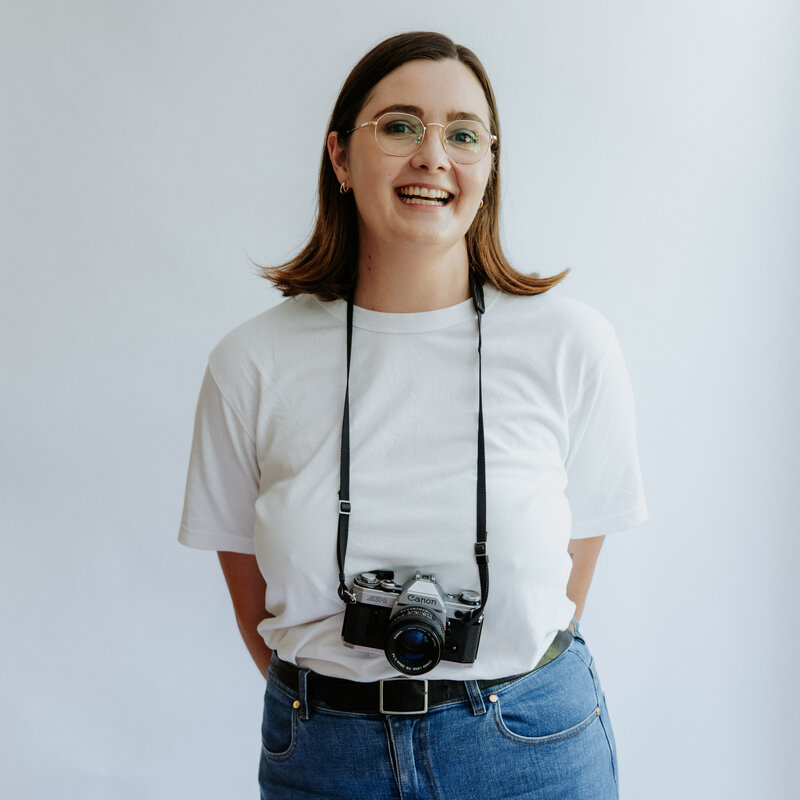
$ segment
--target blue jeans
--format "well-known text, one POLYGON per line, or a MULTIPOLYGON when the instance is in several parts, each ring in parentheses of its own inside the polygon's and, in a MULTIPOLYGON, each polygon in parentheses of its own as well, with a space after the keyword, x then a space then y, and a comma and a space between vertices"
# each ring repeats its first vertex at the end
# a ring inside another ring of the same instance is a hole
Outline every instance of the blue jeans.
POLYGON ((467 699, 439 705, 424 714, 411 716, 346 713, 310 702, 306 719, 292 702, 304 699, 270 676, 266 689, 259 777, 262 800, 300 800, 304 798, 383 800, 613 800, 618 797, 616 750, 605 702, 592 656, 579 632, 567 650, 550 663, 524 677, 481 691, 475 682, 466 682, 467 699))

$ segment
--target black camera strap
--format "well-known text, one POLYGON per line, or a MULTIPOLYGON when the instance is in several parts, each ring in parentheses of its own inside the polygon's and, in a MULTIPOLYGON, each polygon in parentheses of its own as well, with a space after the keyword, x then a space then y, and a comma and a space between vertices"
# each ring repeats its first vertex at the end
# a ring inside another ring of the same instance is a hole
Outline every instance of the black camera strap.
POLYGON ((351 511, 349 479, 350 446, 349 425, 349 383, 352 343, 354 286, 348 298, 347 309, 347 372, 341 438, 340 473, 339 506, 337 545, 337 560, 339 571, 339 584, 338 594, 345 603, 355 601, 355 597, 346 587, 344 568, 349 531, 349 518, 351 511))
MULTIPOLYGON (((471 624, 480 624, 483 619, 483 613, 488 597, 489 583, 486 522, 485 446, 482 401, 482 364, 481 349, 482 345, 481 322, 485 309, 483 288, 477 275, 470 269, 470 280, 473 303, 476 313, 478 332, 478 381, 479 387, 477 455, 476 530, 475 556, 479 573, 481 601, 480 606, 472 613, 471 624)), ((353 288, 347 301, 347 365, 346 386, 342 424, 340 470, 339 509, 337 543, 337 560, 339 572, 339 596, 345 602, 355 602, 355 596, 347 589, 344 570, 349 531, 349 520, 352 509, 350 499, 350 484, 349 382, 351 359, 354 303, 353 288)))

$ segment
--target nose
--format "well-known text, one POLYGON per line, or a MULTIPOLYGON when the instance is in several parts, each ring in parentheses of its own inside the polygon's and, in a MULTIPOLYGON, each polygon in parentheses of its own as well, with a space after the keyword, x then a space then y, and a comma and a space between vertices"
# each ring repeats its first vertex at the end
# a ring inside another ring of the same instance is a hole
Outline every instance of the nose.
POLYGON ((411 162, 414 167, 424 168, 433 171, 439 169, 450 170, 451 162, 444 148, 443 139, 443 133, 445 126, 438 123, 427 123, 422 142, 417 151, 413 154, 411 162))

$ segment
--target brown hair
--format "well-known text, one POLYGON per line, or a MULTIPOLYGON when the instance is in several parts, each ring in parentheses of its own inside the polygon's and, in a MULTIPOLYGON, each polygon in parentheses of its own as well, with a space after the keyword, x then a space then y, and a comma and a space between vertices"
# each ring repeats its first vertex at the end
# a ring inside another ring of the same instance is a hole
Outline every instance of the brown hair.
MULTIPOLYGON (((506 293, 524 295, 538 294, 548 290, 561 281, 568 271, 549 278, 539 278, 537 274, 524 274, 513 268, 503 253, 499 232, 499 175, 500 133, 495 96, 484 67, 472 51, 441 34, 430 32, 410 32, 389 38, 370 50, 355 66, 343 85, 328 124, 328 133, 338 131, 341 138, 354 127, 357 116, 365 104, 372 88, 388 74, 406 62, 420 59, 435 60, 455 59, 466 65, 474 74, 483 89, 489 108, 491 129, 498 137, 483 203, 466 234, 467 249, 470 267, 480 278, 506 293)), ((288 262, 273 268, 262 268, 262 275, 271 281, 287 296, 305 293, 315 294, 324 300, 343 299, 347 297, 356 278, 358 251, 358 229, 355 203, 352 194, 342 194, 324 145, 318 183, 318 211, 314 230, 307 244, 299 254, 288 262)))

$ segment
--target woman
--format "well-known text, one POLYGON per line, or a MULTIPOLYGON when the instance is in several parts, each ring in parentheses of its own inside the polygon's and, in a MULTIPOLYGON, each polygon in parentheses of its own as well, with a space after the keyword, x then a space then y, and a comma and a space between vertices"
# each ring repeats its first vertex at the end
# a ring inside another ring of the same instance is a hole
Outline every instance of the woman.
POLYGON ((548 291, 564 277, 542 279, 515 271, 505 259, 498 236, 500 139, 495 98, 483 67, 472 52, 435 33, 411 33, 388 39, 365 56, 346 79, 332 115, 320 172, 318 221, 308 245, 291 263, 265 273, 290 298, 229 334, 212 353, 199 402, 180 541, 218 551, 243 638, 267 681, 260 780, 262 798, 609 798, 617 795, 614 740, 596 670, 577 625, 604 534, 638 524, 646 515, 635 446, 631 390, 612 327, 596 311, 548 291))

